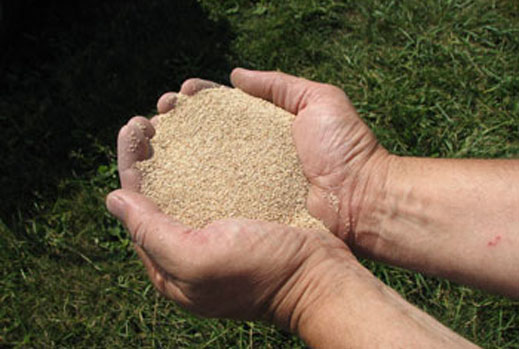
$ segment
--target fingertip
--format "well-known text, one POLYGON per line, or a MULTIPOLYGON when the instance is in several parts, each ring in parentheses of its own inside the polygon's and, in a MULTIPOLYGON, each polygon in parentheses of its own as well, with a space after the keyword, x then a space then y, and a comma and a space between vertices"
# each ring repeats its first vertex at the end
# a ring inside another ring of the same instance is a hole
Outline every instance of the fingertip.
POLYGON ((147 118, 137 116, 131 119, 128 124, 122 127, 118 135, 117 148, 117 158, 120 181, 122 188, 138 192, 140 188, 141 175, 139 170, 133 166, 136 163, 148 159, 152 156, 153 152, 152 146, 149 139, 155 134, 155 130, 151 122, 147 118))
POLYGON ((150 158, 152 154, 150 139, 155 135, 155 129, 150 121, 146 118, 137 116, 132 118, 127 124, 121 128, 118 137, 118 161, 120 169, 124 170, 131 167, 135 162, 144 160, 150 158))
POLYGON ((155 130, 150 120, 142 116, 133 116, 128 123, 129 127, 136 127, 141 130, 143 135, 147 138, 152 138, 155 134, 155 130))
POLYGON ((115 190, 107 195, 106 200, 105 200, 108 211, 118 219, 122 221, 125 219, 126 205, 124 198, 124 192, 121 190, 115 190))
POLYGON ((230 77, 231 84, 235 87, 239 87, 241 80, 244 76, 245 75, 253 71, 249 70, 239 67, 237 67, 232 70, 230 77))
POLYGON ((118 143, 119 143, 125 138, 129 131, 129 128, 128 124, 124 124, 126 125, 122 126, 118 133, 118 143))
POLYGON ((161 258, 169 258, 169 255, 178 241, 176 238, 180 236, 183 232, 189 232, 191 229, 163 212, 152 200, 141 194, 133 191, 123 189, 115 192, 116 197, 122 198, 125 204, 118 206, 118 202, 112 203, 112 195, 109 199, 110 205, 115 204, 115 206, 110 206, 110 209, 120 209, 120 211, 115 211, 114 215, 119 214, 130 234, 135 244, 151 255, 156 257, 159 264, 161 258))
POLYGON ((162 95, 158 100, 157 105, 157 110, 159 114, 167 113, 168 112, 174 108, 177 102, 177 93, 173 92, 167 92, 162 95))
POLYGON ((181 86, 180 93, 181 93, 185 95, 192 96, 198 92, 204 89, 211 88, 215 88, 220 86, 220 85, 214 82, 197 78, 190 78, 183 82, 181 86))
POLYGON ((194 95, 199 89, 197 80, 199 80, 195 78, 191 78, 184 81, 181 86, 180 91, 182 94, 190 96, 194 95))

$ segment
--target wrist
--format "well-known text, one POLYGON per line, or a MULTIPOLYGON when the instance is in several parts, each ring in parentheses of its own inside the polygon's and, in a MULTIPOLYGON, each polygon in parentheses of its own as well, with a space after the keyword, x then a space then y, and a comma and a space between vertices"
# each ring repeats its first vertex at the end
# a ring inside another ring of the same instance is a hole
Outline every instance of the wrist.
POLYGON ((373 323, 378 321, 383 329, 388 319, 392 321, 407 312, 394 305, 404 301, 396 293, 381 282, 362 266, 347 247, 338 239, 330 235, 326 238, 339 243, 331 248, 327 242, 320 242, 321 248, 316 248, 300 269, 300 273, 291 280, 277 296, 282 300, 276 304, 272 319, 275 324, 298 335, 311 347, 337 348, 348 347, 369 347, 369 341, 373 333, 373 323))
POLYGON ((276 293, 268 311, 268 320, 280 327, 295 333, 301 333, 301 324, 306 322, 309 315, 310 315, 330 298, 350 276, 355 268, 362 267, 345 244, 334 236, 323 232, 305 231, 307 238, 304 251, 306 257, 296 271, 276 293))
POLYGON ((386 209, 387 197, 389 189, 390 177, 392 173, 392 168, 400 166, 398 164, 402 161, 401 157, 389 153, 383 148, 379 146, 358 172, 357 176, 351 180, 344 183, 342 191, 339 215, 341 229, 336 233, 356 254, 357 252, 370 254, 369 251, 373 244, 378 238, 380 230, 381 224, 379 216, 372 214, 375 212, 386 209))
POLYGON ((370 283, 369 279, 375 278, 357 262, 346 265, 337 265, 338 269, 335 278, 323 281, 324 289, 310 304, 300 304, 297 310, 297 320, 294 324, 293 332, 298 334, 309 347, 319 347, 328 348, 357 347, 356 343, 361 335, 358 330, 360 318, 356 312, 357 303, 365 301, 366 290, 370 288, 365 286, 370 283))
POLYGON ((309 347, 329 348, 360 348, 383 347, 392 342, 404 331, 408 331, 413 319, 409 314, 414 311, 420 313, 417 309, 407 303, 395 292, 377 279, 355 259, 351 261, 337 262, 329 267, 326 271, 316 270, 316 278, 320 278, 312 297, 302 297, 294 310, 291 330, 302 338, 309 347))
POLYGON ((434 348, 442 347, 463 348, 471 348, 475 346, 439 323, 427 314, 407 302, 396 292, 377 279, 366 269, 357 262, 346 265, 336 265, 345 272, 325 282, 327 291, 323 291, 312 303, 301 305, 298 310, 296 326, 293 330, 311 347, 328 348, 362 348, 411 347, 434 348))

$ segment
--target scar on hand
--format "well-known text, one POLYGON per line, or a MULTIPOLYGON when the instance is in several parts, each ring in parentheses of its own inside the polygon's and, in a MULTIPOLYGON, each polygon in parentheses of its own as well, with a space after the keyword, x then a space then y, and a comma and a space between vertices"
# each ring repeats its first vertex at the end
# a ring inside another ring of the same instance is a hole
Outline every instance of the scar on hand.
POLYGON ((498 235, 496 236, 491 240, 487 243, 487 246, 491 247, 495 246, 499 243, 501 239, 501 235, 498 235))

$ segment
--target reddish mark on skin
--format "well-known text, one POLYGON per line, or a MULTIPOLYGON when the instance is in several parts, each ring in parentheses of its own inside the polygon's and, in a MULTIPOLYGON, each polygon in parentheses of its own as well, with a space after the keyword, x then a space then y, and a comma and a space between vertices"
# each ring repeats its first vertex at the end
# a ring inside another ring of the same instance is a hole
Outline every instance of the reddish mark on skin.
POLYGON ((501 239, 501 235, 498 235, 496 236, 491 240, 487 243, 487 246, 491 247, 495 246, 499 243, 501 239))

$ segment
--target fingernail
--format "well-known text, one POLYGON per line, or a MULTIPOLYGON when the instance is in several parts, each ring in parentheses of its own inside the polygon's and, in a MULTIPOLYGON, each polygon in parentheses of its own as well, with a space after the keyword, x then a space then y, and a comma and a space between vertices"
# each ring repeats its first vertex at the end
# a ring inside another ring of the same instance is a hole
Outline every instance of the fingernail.
POLYGON ((107 198, 107 207, 108 211, 118 219, 122 221, 123 220, 124 220, 126 209, 126 204, 124 200, 120 195, 111 193, 107 198))

